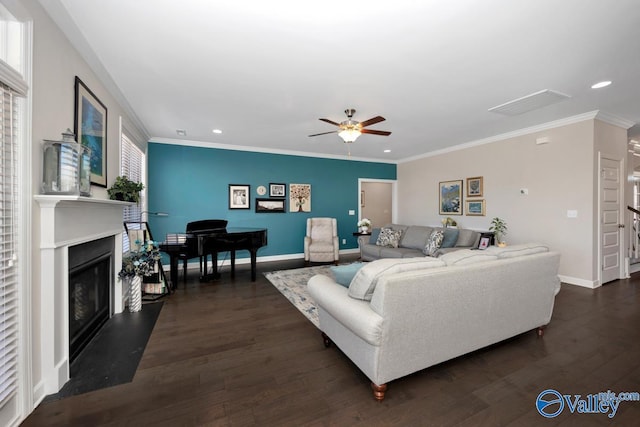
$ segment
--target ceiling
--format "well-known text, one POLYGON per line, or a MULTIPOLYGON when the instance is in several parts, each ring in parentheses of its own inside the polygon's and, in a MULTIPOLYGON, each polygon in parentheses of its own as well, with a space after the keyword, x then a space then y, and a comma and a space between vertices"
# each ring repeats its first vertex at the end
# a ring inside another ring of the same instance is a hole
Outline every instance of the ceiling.
POLYGON ((279 152, 346 157, 350 147, 353 158, 395 162, 576 116, 598 110, 630 124, 640 122, 640 7, 637 0, 455 0, 338 1, 306 2, 290 0, 170 0, 40 0, 42 4, 102 78, 118 89, 152 139, 198 141, 200 145, 230 145, 279 152), (309 139, 308 135, 336 129, 318 118, 344 121, 346 108, 356 108, 355 120, 363 121, 379 114, 387 119, 369 128, 392 131, 390 136, 363 135, 349 147, 334 133, 309 139), (571 96, 566 100, 513 116, 487 111, 492 107, 547 89, 571 96), (614 83, 603 89, 591 89, 591 84, 608 79, 614 83), (177 136, 176 129, 186 130, 186 136, 177 136))

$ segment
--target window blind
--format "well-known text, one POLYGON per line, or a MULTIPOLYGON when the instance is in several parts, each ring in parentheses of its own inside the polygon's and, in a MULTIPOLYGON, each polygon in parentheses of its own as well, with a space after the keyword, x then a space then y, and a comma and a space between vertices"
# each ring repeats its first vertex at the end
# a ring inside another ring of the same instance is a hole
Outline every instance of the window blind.
POLYGON ((0 409, 16 394, 17 380, 18 318, 18 274, 17 261, 18 241, 17 237, 18 199, 17 159, 18 151, 18 105, 17 94, 0 81, 0 240, 0 409))
MULTIPOLYGON (((131 140, 123 131, 121 139, 121 176, 125 176, 131 180, 144 183, 144 173, 143 168, 145 160, 144 154, 131 140)), ((141 193, 141 198, 139 204, 132 206, 128 206, 123 210, 124 221, 141 221, 146 191, 144 189, 141 193)), ((128 236, 125 235, 123 239, 123 252, 129 251, 129 245, 128 236)))

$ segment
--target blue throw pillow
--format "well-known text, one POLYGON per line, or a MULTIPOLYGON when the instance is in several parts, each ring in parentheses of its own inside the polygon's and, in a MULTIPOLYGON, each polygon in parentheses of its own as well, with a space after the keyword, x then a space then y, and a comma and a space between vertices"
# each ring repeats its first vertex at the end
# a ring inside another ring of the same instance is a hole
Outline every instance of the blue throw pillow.
POLYGON ((444 231, 444 238, 441 245, 441 248, 448 248, 455 247, 455 245, 457 241, 459 233, 459 229, 455 228, 445 228, 444 231))
POLYGON ((350 264, 346 265, 334 266, 330 267, 336 282, 348 288, 352 280, 355 275, 364 264, 360 262, 350 264))
POLYGON ((376 244, 377 241, 380 233, 381 232, 381 228, 374 228, 372 231, 369 241, 370 244, 376 244))

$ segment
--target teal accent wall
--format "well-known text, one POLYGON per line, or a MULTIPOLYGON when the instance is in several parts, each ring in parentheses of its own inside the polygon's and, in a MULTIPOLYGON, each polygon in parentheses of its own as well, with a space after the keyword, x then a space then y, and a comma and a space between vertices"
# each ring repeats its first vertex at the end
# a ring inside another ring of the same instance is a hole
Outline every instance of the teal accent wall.
MULTIPOLYGON (((339 245, 341 249, 357 248, 357 243, 352 234, 356 229, 357 216, 348 216, 349 209, 358 212, 358 179, 363 178, 396 180, 396 164, 320 158, 165 144, 151 141, 148 145, 147 155, 148 173, 148 210, 152 212, 167 212, 169 217, 149 216, 148 220, 156 240, 164 240, 167 233, 184 232, 187 222, 204 219, 226 219, 231 227, 263 227, 268 229, 268 245, 258 251, 258 257, 303 253, 303 240, 306 229, 306 219, 310 217, 333 217, 337 219, 340 243, 344 237, 348 243, 339 245), (286 213, 255 213, 255 198, 268 198, 269 183, 283 183, 287 184, 286 213), (311 184, 311 213, 289 212, 289 187, 290 183, 311 184), (249 210, 230 210, 228 204, 228 184, 250 184, 251 206, 249 210), (256 190, 261 184, 267 188, 266 196, 258 196, 256 190)), ((237 254, 238 258, 250 256, 246 250, 237 254)))

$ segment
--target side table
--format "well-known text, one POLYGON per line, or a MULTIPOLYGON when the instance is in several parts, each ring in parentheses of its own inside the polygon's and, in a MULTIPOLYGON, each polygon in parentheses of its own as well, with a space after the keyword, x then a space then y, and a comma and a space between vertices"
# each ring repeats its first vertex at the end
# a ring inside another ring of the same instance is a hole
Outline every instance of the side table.
POLYGON ((365 232, 367 233, 359 232, 354 232, 352 233, 354 237, 365 236, 370 236, 371 234, 371 232, 365 232))
MULTIPOLYGON (((354 232, 352 233, 354 237, 356 237, 358 244, 358 248, 360 248, 360 237, 364 237, 372 235, 371 234, 371 232, 367 232, 365 233, 358 231, 359 232, 354 232)), ((361 258, 358 259, 361 260, 361 258)))

